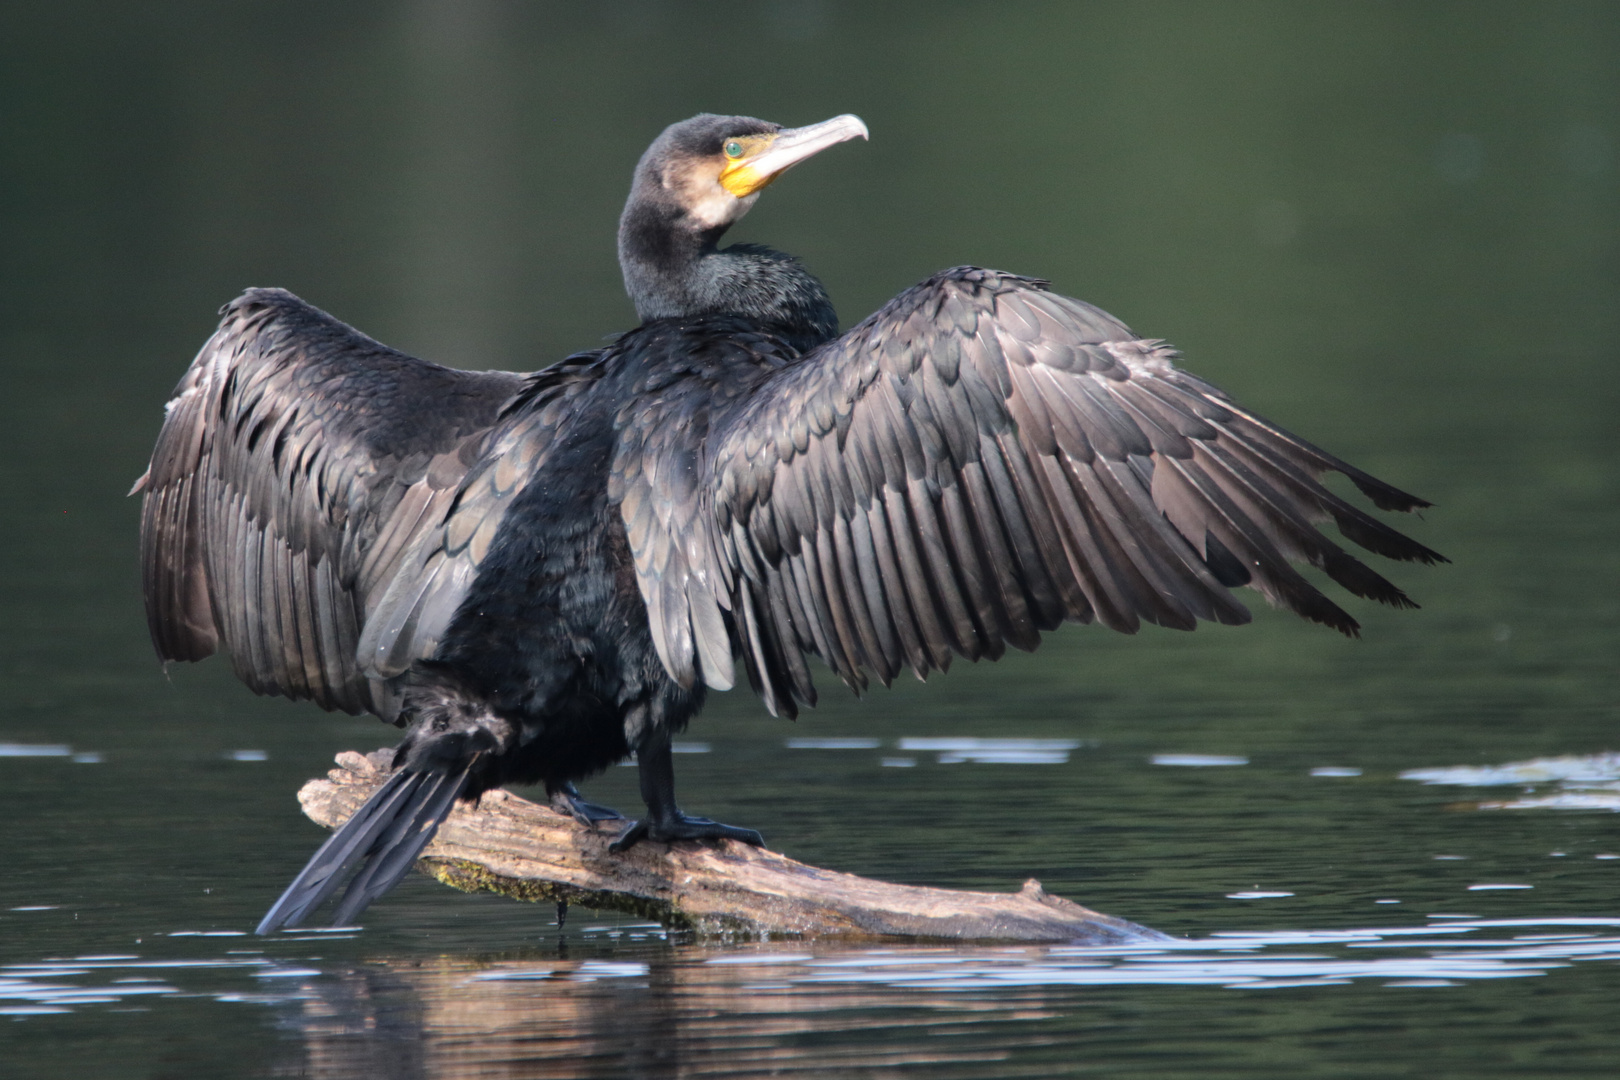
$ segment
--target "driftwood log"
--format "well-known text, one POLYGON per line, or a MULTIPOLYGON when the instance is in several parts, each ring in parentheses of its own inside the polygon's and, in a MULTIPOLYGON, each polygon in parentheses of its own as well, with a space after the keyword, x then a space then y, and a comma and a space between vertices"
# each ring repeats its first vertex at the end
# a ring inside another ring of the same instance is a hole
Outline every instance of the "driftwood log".
MULTIPOLYGON (((458 804, 418 863, 440 882, 468 892, 489 891, 521 900, 557 902, 628 913, 705 936, 786 937, 894 937, 970 941, 1064 942, 1099 945, 1164 940, 1163 934, 1047 894, 1033 878, 1017 893, 1000 894, 892 884, 806 865, 774 852, 727 840, 716 844, 643 842, 622 855, 607 850, 622 825, 614 821, 594 829, 505 790, 487 792, 477 806, 458 804)), ((387 775, 391 749, 368 756, 344 751, 326 779, 308 780, 298 795, 306 816, 332 829, 352 815, 387 775)))

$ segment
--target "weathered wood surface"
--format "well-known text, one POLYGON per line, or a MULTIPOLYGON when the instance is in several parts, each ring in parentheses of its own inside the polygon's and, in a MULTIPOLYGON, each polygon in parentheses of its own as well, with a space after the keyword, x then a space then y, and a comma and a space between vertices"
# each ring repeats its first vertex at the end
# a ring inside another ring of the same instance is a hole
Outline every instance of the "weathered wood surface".
MULTIPOLYGON (((1049 895, 1031 878, 1018 893, 999 894, 891 884, 805 865, 780 854, 731 841, 708 844, 643 842, 622 855, 607 850, 623 823, 608 822, 593 828, 502 789, 485 794, 477 807, 458 804, 418 864, 440 881, 464 891, 489 891, 527 901, 555 901, 626 912, 708 936, 869 937, 1104 944, 1164 939, 1157 932, 1049 895)), ((384 779, 391 749, 371 755, 343 752, 327 778, 308 781, 298 795, 306 815, 330 829, 347 820, 384 779)))

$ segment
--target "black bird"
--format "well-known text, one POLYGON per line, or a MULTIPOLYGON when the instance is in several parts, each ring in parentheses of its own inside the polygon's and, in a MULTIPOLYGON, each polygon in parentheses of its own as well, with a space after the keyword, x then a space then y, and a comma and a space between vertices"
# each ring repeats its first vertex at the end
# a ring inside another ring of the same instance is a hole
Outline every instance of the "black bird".
POLYGON ((667 128, 640 160, 619 230, 619 262, 642 323, 610 344, 530 375, 449 370, 383 346, 282 290, 253 289, 231 303, 171 399, 142 491, 144 588, 151 634, 163 660, 199 660, 223 645, 251 689, 379 716, 407 729, 388 781, 319 851, 258 926, 260 934, 301 922, 359 865, 333 919, 346 925, 404 874, 455 803, 502 784, 543 782, 556 807, 591 822, 620 816, 581 800, 573 783, 635 753, 647 812, 615 842, 730 839, 760 845, 759 833, 682 813, 674 802, 671 741, 701 708, 707 688, 732 688, 735 658, 771 713, 790 716, 816 699, 804 654, 815 653, 852 687, 1025 648, 1067 620, 1134 632, 1143 621, 1191 631, 1201 619, 1236 625, 1251 617, 1230 590, 1248 585, 1274 604, 1353 636, 1358 623, 1289 564, 1310 563, 1354 595, 1409 608, 1409 597, 1316 529, 1331 520, 1350 541, 1386 557, 1432 563, 1442 557, 1326 490, 1318 476, 1339 471, 1384 511, 1429 506, 1287 433, 1176 366, 1180 354, 1038 280, 969 266, 947 270, 908 290, 842 336, 825 289, 795 258, 760 246, 716 246, 770 182, 798 161, 867 131, 853 115, 794 130, 751 118, 702 115, 667 128))

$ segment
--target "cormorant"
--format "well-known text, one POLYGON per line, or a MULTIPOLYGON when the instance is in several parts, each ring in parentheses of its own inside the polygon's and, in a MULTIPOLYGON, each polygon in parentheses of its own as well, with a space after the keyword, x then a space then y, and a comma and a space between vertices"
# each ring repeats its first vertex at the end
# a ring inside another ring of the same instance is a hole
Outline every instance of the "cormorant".
POLYGON ((707 113, 667 128, 640 159, 618 234, 620 266, 642 324, 609 344, 529 375, 451 370, 395 352, 280 289, 251 289, 233 302, 174 392, 148 471, 141 479, 144 588, 151 635, 163 660, 199 660, 223 645, 249 687, 353 713, 370 712, 407 729, 388 781, 318 852, 257 927, 261 934, 301 922, 359 865, 333 919, 346 925, 405 873, 456 801, 507 783, 543 782, 556 807, 591 822, 620 816, 581 799, 573 783, 635 753, 647 812, 616 840, 732 839, 760 845, 759 833, 682 813, 674 802, 671 745, 713 689, 733 687, 735 658, 771 713, 790 716, 816 699, 804 654, 816 654, 853 687, 1025 648, 1067 620, 1134 632, 1143 621, 1191 631, 1200 619, 1236 625, 1250 618, 1231 590, 1248 585, 1277 605, 1354 636, 1358 623, 1289 565, 1308 562, 1355 595, 1406 608, 1409 597, 1316 529, 1330 519, 1353 543, 1390 558, 1434 563, 1442 557, 1332 494, 1317 477, 1339 471, 1380 509, 1406 511, 1429 505, 1296 438, 1178 367, 1179 353, 1035 279, 972 267, 949 269, 906 291, 842 336, 824 286, 793 257, 755 245, 717 244, 782 171, 867 129, 849 114, 804 129, 707 113))

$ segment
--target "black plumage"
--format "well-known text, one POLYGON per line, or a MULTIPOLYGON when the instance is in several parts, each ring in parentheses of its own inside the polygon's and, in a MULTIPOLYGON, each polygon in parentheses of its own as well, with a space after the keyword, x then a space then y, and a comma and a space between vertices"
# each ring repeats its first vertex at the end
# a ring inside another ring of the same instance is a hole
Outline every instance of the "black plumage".
POLYGON ((643 324, 612 343, 531 375, 456 372, 391 351, 281 290, 251 290, 233 303, 176 390, 146 476, 141 549, 149 624, 160 657, 196 661, 224 645, 251 688, 383 717, 407 729, 390 781, 321 849, 260 925, 261 933, 304 920, 359 865, 335 917, 347 922, 403 875, 455 801, 506 783, 544 782, 557 807, 589 821, 618 816, 581 800, 573 783, 636 753, 648 814, 620 838, 761 840, 755 832, 681 814, 674 801, 670 741, 701 708, 707 688, 731 688, 736 657, 769 710, 789 717, 816 698, 804 654, 815 653, 852 687, 1026 648, 1065 621, 1094 622, 1129 633, 1145 621, 1182 629, 1250 618, 1230 590, 1245 585, 1302 616, 1354 635, 1356 621, 1289 564, 1310 563, 1356 596, 1412 607, 1404 593, 1318 531, 1329 520, 1353 543, 1392 558, 1433 563, 1441 557, 1326 490, 1319 475, 1339 471, 1382 510, 1427 506, 1282 430, 1176 366, 1176 351, 1033 279, 962 266, 913 287, 841 337, 826 290, 794 258, 754 246, 717 247, 721 235, 786 167, 866 129, 852 116, 793 131, 750 118, 703 116, 670 127, 640 161, 619 234, 620 263, 643 324))

